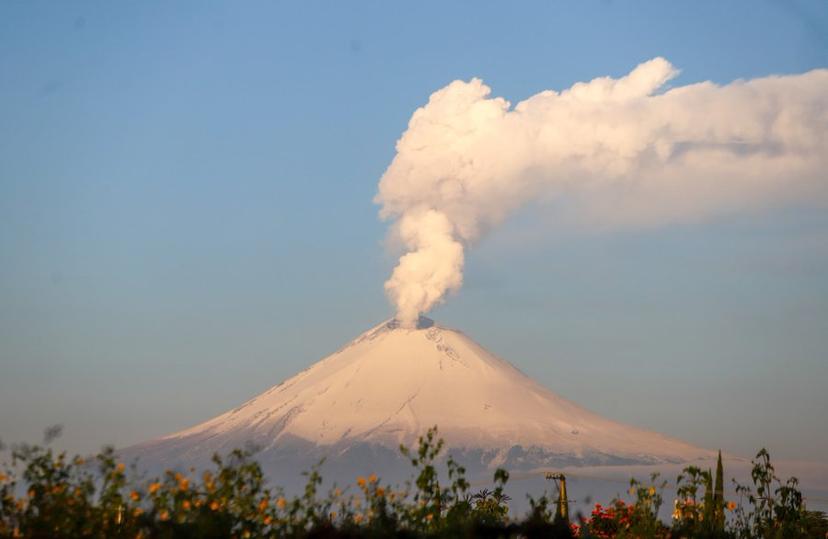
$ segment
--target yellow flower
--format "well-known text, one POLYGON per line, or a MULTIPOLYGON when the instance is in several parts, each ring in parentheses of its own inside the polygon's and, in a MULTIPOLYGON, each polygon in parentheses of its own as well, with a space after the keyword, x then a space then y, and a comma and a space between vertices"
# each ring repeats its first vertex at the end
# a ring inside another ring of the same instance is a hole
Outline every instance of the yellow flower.
POLYGON ((286 499, 283 497, 279 497, 276 502, 277 507, 280 509, 284 509, 286 506, 286 499))
POLYGON ((364 488, 366 484, 366 480, 364 477, 360 476, 358 477, 357 478, 357 483, 360 488, 364 488))
POLYGON ((148 490, 150 494, 154 494, 159 490, 161 486, 161 482, 154 482, 149 485, 148 490))
POLYGON ((337 513, 334 511, 332 511, 329 516, 330 520, 335 520, 337 516, 337 513))
POLYGON ((650 487, 648 491, 649 496, 654 496, 656 492, 656 490, 654 487, 650 487))
POLYGON ((165 509, 159 513, 159 518, 161 521, 165 521, 169 519, 170 516, 168 511, 165 509))
POLYGON ((635 488, 631 486, 628 490, 628 492, 630 495, 634 495, 635 493, 635 488))
POLYGON ((681 518, 681 513, 680 509, 676 508, 673 512, 672 514, 672 518, 675 520, 680 520, 681 518))
POLYGON ((133 490, 130 494, 130 499, 133 501, 139 501, 141 497, 139 493, 137 491, 133 490))

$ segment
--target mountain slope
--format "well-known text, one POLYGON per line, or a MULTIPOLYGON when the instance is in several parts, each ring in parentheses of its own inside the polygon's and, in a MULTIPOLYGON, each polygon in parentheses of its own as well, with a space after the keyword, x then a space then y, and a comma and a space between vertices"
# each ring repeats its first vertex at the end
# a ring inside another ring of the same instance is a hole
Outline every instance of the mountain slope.
POLYGON ((235 409, 199 425, 125 450, 125 456, 139 456, 143 461, 168 466, 205 463, 211 455, 254 444, 260 450, 259 459, 274 466, 311 457, 377 459, 377 451, 389 459, 401 442, 410 446, 429 427, 437 424, 449 447, 461 452, 484 467, 507 466, 518 468, 558 465, 682 462, 711 457, 712 453, 664 436, 605 419, 547 390, 505 361, 492 355, 461 332, 440 326, 423 317, 417 329, 402 329, 392 320, 372 328, 340 350, 235 409))

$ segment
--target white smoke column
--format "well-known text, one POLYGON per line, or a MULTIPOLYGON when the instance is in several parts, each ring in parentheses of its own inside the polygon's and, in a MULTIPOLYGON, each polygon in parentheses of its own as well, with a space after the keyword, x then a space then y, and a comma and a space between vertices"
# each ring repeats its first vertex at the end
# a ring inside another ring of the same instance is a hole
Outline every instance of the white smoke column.
POLYGON ((406 212, 400 220, 398 233, 409 252, 402 256, 390 279, 385 284, 386 291, 397 307, 397 320, 403 327, 412 327, 416 324, 419 314, 426 311, 443 297, 447 291, 458 290, 462 284, 462 274, 464 254, 463 247, 454 237, 452 225, 445 215, 433 210, 406 212))
POLYGON ((415 111, 397 146, 397 154, 381 179, 375 201, 381 205, 381 218, 398 220, 392 232, 407 251, 385 286, 403 324, 409 326, 462 283, 463 249, 527 201, 565 195, 567 217, 608 227, 654 225, 671 222, 700 220, 711 215, 800 202, 823 205, 828 197, 828 70, 816 70, 800 75, 766 77, 722 85, 705 82, 660 91, 679 72, 662 57, 643 63, 622 79, 598 78, 560 92, 545 90, 512 107, 506 99, 489 97, 490 89, 478 79, 454 82, 431 95, 428 104, 415 111))

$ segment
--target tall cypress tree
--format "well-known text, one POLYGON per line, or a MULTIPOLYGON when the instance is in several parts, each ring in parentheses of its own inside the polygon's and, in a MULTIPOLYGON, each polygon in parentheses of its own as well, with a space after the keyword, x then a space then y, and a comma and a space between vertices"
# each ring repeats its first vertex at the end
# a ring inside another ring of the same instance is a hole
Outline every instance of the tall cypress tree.
POLYGON ((723 467, 721 453, 719 449, 715 480, 715 484, 713 502, 715 509, 715 526, 718 531, 722 531, 724 528, 725 515, 724 514, 724 499, 723 476, 723 467))

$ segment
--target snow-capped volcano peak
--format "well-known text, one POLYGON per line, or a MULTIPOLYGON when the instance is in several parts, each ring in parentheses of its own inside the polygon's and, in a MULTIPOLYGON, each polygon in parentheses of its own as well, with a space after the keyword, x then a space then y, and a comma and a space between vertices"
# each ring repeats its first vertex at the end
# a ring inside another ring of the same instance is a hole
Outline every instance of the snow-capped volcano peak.
POLYGON ((499 465, 511 454, 529 466, 563 458, 571 463, 688 461, 711 456, 711 452, 653 433, 607 420, 549 391, 503 360, 491 354, 462 333, 421 317, 416 328, 403 328, 393 318, 370 329, 338 351, 233 410, 194 427, 135 448, 144 453, 170 453, 164 459, 201 456, 244 446, 252 442, 268 453, 298 442, 311 445, 317 450, 339 453, 361 444, 396 448, 400 443, 411 444, 429 427, 436 425, 449 447, 482 451, 499 465))

